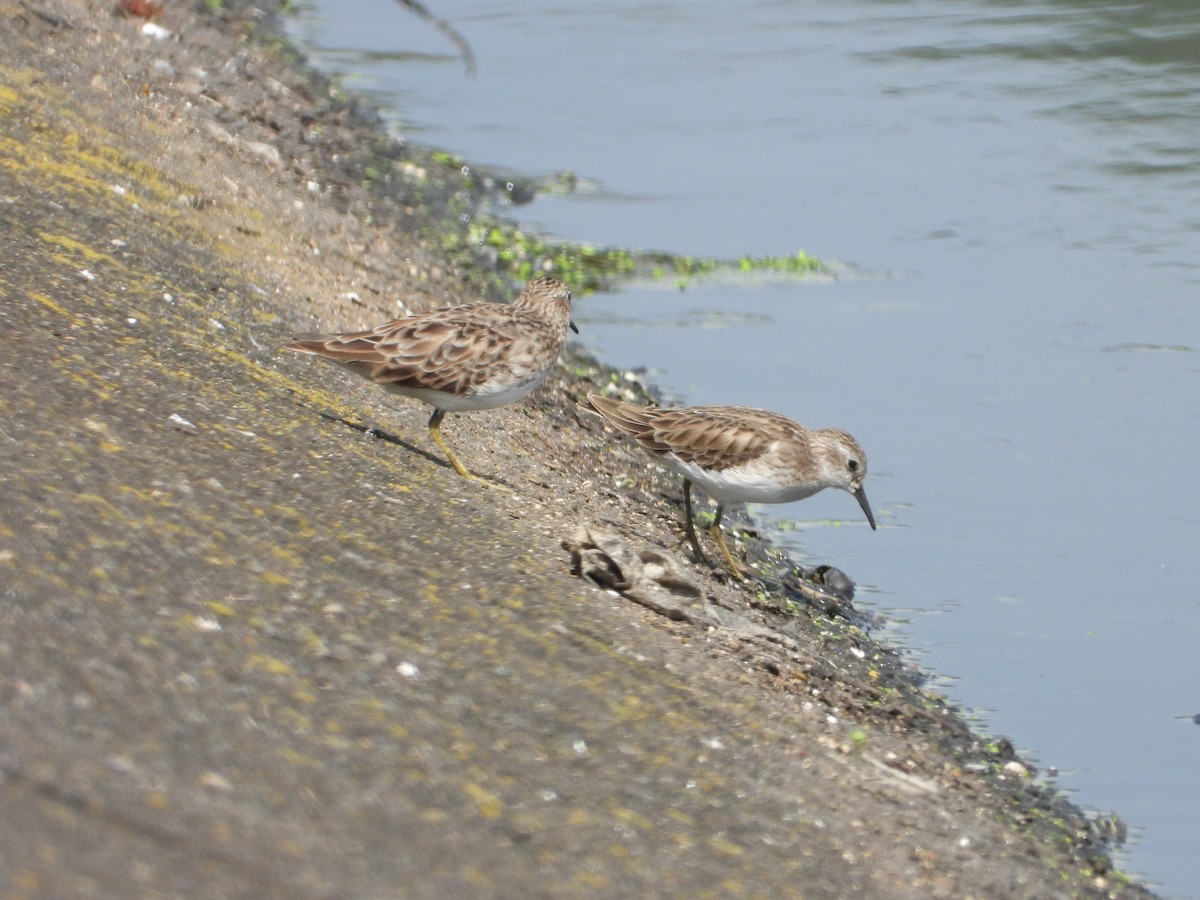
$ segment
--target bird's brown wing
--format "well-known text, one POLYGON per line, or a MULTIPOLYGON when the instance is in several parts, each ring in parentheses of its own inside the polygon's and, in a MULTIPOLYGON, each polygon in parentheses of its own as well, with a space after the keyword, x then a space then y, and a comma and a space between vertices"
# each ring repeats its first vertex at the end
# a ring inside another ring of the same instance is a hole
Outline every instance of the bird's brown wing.
POLYGON ((609 399, 593 394, 588 397, 591 406, 618 429, 635 438, 642 447, 656 454, 674 453, 681 460, 717 471, 742 465, 764 454, 779 436, 781 428, 792 423, 784 417, 761 410, 740 407, 706 406, 679 408, 648 407, 609 399))
POLYGON ((496 304, 482 315, 479 306, 449 308, 394 321, 370 330, 341 334, 300 334, 285 348, 315 354, 345 366, 378 383, 463 394, 494 377, 513 348, 514 327, 522 313, 506 305, 496 304))

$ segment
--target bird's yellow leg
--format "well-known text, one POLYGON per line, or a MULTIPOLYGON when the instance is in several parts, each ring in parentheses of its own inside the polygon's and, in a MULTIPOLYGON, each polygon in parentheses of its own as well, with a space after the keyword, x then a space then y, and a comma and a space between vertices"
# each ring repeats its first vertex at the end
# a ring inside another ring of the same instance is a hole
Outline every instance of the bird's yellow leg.
POLYGON ((490 479, 471 473, 447 445, 441 433, 441 423, 446 411, 439 409, 435 409, 428 426, 432 437, 444 454, 457 473, 464 478, 498 489, 509 491, 511 489, 490 479))
POLYGON ((746 580, 747 574, 745 568, 736 562, 727 545, 720 527, 720 523, 724 507, 718 506, 717 515, 710 530, 713 537, 717 543, 731 572, 740 580, 746 580))
POLYGON ((707 562, 707 558, 702 549, 699 542, 694 528, 693 513, 691 498, 691 489, 692 485, 690 480, 684 479, 684 492, 686 516, 686 538, 690 543, 698 559, 707 562))

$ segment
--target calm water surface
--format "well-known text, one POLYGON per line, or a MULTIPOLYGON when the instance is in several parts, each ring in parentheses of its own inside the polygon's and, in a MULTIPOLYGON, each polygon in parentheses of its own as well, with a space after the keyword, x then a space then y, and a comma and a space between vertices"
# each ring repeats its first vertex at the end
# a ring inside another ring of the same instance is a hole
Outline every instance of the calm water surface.
POLYGON ((387 104, 399 133, 479 163, 538 176, 570 168, 594 188, 513 210, 528 225, 578 241, 716 255, 808 253, 851 263, 861 275, 820 283, 639 291, 584 299, 578 317, 587 344, 617 366, 652 365, 656 382, 683 400, 754 404, 853 432, 871 456, 867 488, 882 528, 871 534, 851 497, 831 493, 760 512, 797 523, 782 536, 802 559, 833 562, 860 581, 861 601, 883 613, 917 662, 947 676, 943 689, 1042 764, 1060 768, 1057 783, 1086 808, 1119 811, 1133 833, 1118 862, 1174 897, 1200 897, 1200 729, 1182 717, 1200 711, 1200 663, 1193 641, 1200 624, 1200 246, 1200 4, 1185 2, 1132 3, 842 0, 575 4, 550 0, 434 3, 470 40, 479 62, 473 81, 442 36, 388 0, 319 0, 295 26, 320 63, 387 104))

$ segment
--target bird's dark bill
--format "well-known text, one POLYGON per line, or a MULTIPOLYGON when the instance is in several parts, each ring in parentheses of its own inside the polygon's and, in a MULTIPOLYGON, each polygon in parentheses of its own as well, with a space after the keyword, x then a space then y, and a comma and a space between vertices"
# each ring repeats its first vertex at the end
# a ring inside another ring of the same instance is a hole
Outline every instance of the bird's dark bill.
POLYGON ((864 488, 861 486, 854 492, 854 496, 858 501, 861 507, 866 515, 872 530, 877 530, 876 523, 873 514, 866 497, 864 488))

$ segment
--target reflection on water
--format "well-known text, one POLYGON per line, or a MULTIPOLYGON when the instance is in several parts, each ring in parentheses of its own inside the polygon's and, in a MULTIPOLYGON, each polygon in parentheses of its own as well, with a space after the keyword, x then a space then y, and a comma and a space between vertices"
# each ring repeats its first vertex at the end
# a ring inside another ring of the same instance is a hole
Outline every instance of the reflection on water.
POLYGON ((812 426, 839 425, 859 437, 872 461, 869 490, 882 529, 834 527, 846 509, 822 494, 778 513, 801 517, 802 528, 781 535, 807 561, 830 561, 859 580, 861 601, 886 612, 920 663, 954 678, 945 690, 1048 767, 1082 804, 1117 810, 1132 827, 1135 842, 1120 862, 1179 896, 1200 896, 1200 874, 1191 862, 1200 831, 1192 806, 1200 788, 1193 724, 1200 662, 1185 639, 1196 627, 1200 517, 1189 467, 1200 443, 1200 306, 1197 302, 1200 224, 1200 3, 843 0, 593 4, 466 2, 441 10, 473 44, 479 68, 473 81, 437 33, 398 12, 394 0, 319 1, 321 16, 301 24, 325 65, 361 67, 408 135, 484 163, 542 178, 568 168, 594 186, 586 193, 551 196, 512 212, 533 227, 589 242, 721 256, 809 253, 895 276, 807 283, 715 284, 682 292, 639 289, 580 301, 581 337, 617 366, 653 366, 667 391, 692 403, 737 403, 773 408, 812 426))

